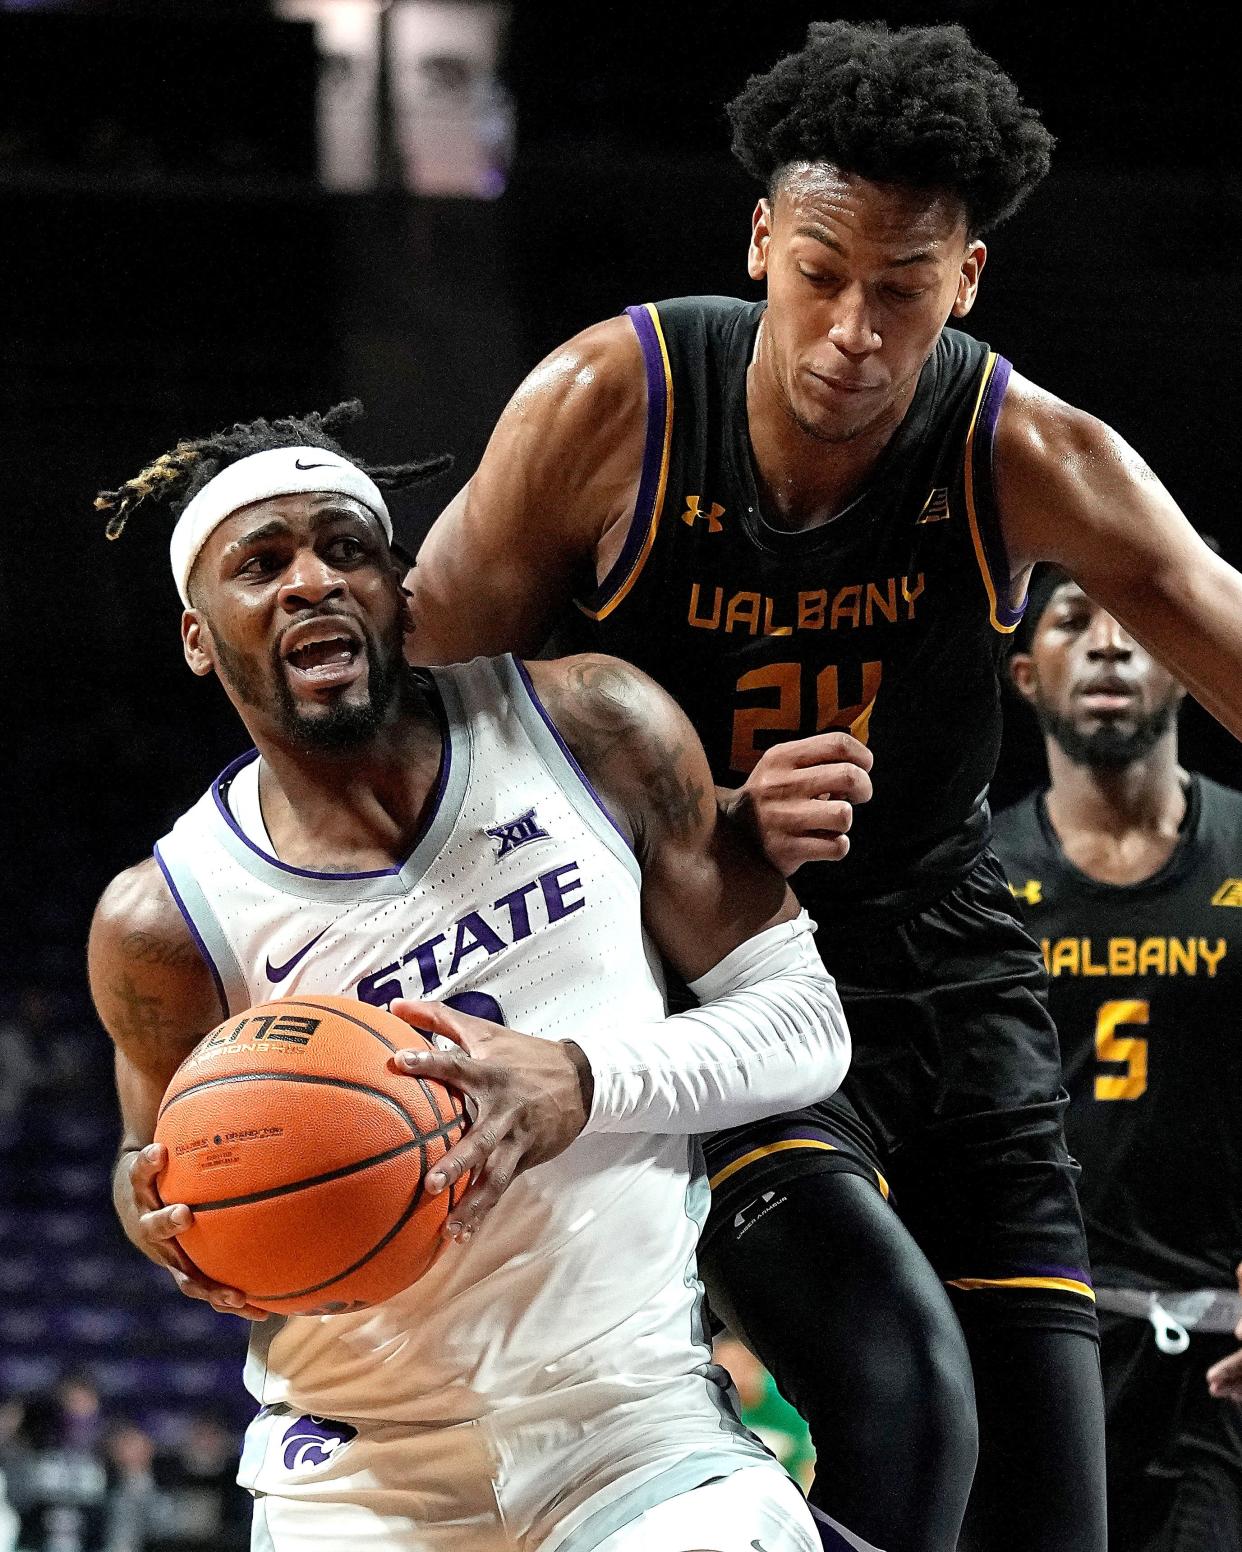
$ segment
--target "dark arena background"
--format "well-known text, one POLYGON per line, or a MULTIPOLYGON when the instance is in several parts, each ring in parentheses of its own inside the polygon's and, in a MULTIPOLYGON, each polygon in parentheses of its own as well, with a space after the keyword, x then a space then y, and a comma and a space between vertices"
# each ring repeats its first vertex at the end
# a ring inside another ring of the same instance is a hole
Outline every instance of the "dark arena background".
MULTIPOLYGON (((109 1043, 90 1013, 83 964, 89 914, 105 881, 142 855, 243 743, 219 688, 186 672, 167 557, 167 518, 140 511, 120 544, 107 544, 91 499, 184 435, 360 396, 369 412, 352 446, 385 461, 452 451, 454 474, 395 503, 400 535, 410 547, 477 461, 495 417, 528 367, 566 336, 630 303, 693 292, 756 295, 743 269, 754 187, 730 159, 723 105, 754 71, 801 44, 808 20, 835 15, 909 22, 957 20, 1010 71, 1059 139, 1053 173, 1020 214, 993 234, 980 300, 967 324, 1040 384, 1109 421, 1147 458, 1195 523, 1242 563, 1237 420, 1242 412, 1242 180, 1235 59, 1201 9, 1162 3, 1017 6, 996 0, 825 7, 796 4, 481 4, 401 0, 218 0, 0 0, 0 674, 3 684, 3 949, 0 979, 0 1468, 24 1529, 0 1506, 0 1545, 63 1552, 243 1547, 245 1512, 227 1486, 249 1405, 241 1386, 242 1325, 186 1300, 124 1241, 111 1216, 107 1179, 117 1139, 109 1043)), ((1242 782, 1237 746, 1194 704, 1183 715, 1184 762, 1235 786, 1242 782)), ((995 796, 1003 804, 1042 779, 1034 725, 1014 705, 995 796)))

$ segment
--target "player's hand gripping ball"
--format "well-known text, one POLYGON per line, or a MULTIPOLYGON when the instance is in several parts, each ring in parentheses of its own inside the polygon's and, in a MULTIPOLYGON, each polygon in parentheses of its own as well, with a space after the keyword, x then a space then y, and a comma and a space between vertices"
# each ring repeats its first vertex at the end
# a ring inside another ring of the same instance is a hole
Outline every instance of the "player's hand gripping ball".
POLYGON ((160 1108, 154 1138, 168 1149, 168 1165, 157 1181, 163 1202, 189 1205, 194 1221, 176 1237, 183 1251, 208 1279, 244 1291, 251 1305, 278 1313, 326 1314, 361 1308, 387 1299, 425 1274, 443 1244, 443 1225, 468 1185, 467 1177, 434 1197, 425 1191, 425 1176, 461 1136, 467 1124, 460 1096, 433 1079, 412 1076, 391 1067, 393 1053, 426 1042, 419 1032, 388 1012, 344 997, 310 994, 259 1005, 220 1024, 203 1039, 174 1075, 160 1108))

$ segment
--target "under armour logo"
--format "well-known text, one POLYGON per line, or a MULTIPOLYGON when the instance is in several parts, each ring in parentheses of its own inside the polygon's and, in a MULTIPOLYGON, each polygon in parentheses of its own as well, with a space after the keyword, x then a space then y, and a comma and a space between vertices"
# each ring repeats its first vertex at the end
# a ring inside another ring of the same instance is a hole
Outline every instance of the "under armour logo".
POLYGON ((707 522, 709 533, 716 533, 722 531, 723 525, 719 520, 725 512, 725 506, 712 502, 708 511, 701 511, 702 497, 698 494, 686 496, 687 508, 681 515, 681 520, 692 527, 697 520, 701 518, 707 522))
POLYGON ((548 832, 538 825, 533 807, 512 820, 487 829, 485 833, 497 841, 496 860, 500 860, 522 845, 541 839, 549 838, 548 832))
POLYGON ((738 1229, 745 1223, 749 1214, 758 1207, 771 1203, 776 1195, 775 1191, 766 1191, 757 1199, 747 1203, 735 1216, 733 1226, 738 1229))
POLYGON ((947 488, 938 487, 932 489, 917 520, 917 524, 928 524, 949 519, 950 513, 947 488))
POLYGON ((1018 899, 1022 899, 1028 906, 1034 906, 1042 903, 1042 882, 1034 879, 1029 879, 1019 888, 1011 883, 1009 887, 1012 895, 1018 899))

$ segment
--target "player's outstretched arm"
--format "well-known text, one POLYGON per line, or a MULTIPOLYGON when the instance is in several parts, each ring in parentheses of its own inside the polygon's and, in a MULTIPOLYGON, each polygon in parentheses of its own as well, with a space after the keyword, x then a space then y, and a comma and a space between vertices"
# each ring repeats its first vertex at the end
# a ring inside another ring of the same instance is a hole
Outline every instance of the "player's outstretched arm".
POLYGON ((104 891, 92 921, 88 953, 90 986, 98 1016, 114 1042, 116 1079, 124 1131, 113 1177, 113 1201, 126 1236, 150 1259, 167 1268, 185 1295, 210 1302, 221 1311, 263 1320, 267 1313, 248 1306, 241 1292, 206 1282, 182 1253, 173 1237, 193 1220, 186 1204, 166 1204, 159 1198, 158 1177, 168 1161, 164 1147, 152 1141, 159 1107, 171 1077, 183 1059, 222 1016, 214 982, 153 859, 122 872, 104 891))
POLYGON ((528 665, 535 687, 590 780, 632 831, 643 872, 643 915, 654 940, 703 1005, 650 1027, 599 1032, 581 1040, 593 1071, 594 1090, 588 1130, 698 1132, 736 1125, 825 1097, 839 1085, 849 1061, 849 1039, 836 989, 814 946, 812 924, 785 883, 742 830, 720 813, 706 757, 688 718, 664 691, 638 669, 614 659, 593 655, 528 665))
POLYGON ((997 433, 996 478, 1002 528, 1013 578, 1021 577, 1038 559, 1056 562, 1176 676, 1235 736, 1242 737, 1242 576, 1205 545, 1150 468, 1116 433, 1098 420, 1066 404, 1015 374, 1007 392, 997 433))
POLYGON ((591 327, 544 360, 520 386, 499 419, 476 473, 435 522, 407 579, 414 630, 407 647, 412 661, 425 664, 445 663, 508 651, 529 655, 539 651, 576 591, 593 587, 597 553, 610 531, 627 526, 637 498, 646 416, 646 388, 640 348, 629 320, 621 316, 591 327))

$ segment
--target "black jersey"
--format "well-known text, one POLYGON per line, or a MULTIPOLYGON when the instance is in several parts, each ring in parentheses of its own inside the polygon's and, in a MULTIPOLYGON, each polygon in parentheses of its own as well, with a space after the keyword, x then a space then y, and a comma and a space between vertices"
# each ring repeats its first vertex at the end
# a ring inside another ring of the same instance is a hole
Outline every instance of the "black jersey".
POLYGON ((644 460, 635 515, 620 557, 600 585, 578 601, 577 623, 565 631, 568 646, 608 652, 635 663, 664 685, 691 716, 720 784, 736 786, 775 742, 846 728, 875 750, 874 798, 856 812, 850 853, 843 862, 807 865, 796 880, 799 895, 813 912, 819 901, 873 902, 895 911, 942 894, 966 873, 986 843, 991 823, 985 798, 1001 740, 998 662, 1021 613, 1005 604, 1007 569, 995 519, 991 467, 993 435, 1009 375, 1009 364, 971 337, 945 329, 922 372, 912 404, 861 492, 831 522, 802 533, 781 530, 766 520, 756 486, 746 410, 746 377, 765 307, 728 298, 693 297, 628 309, 646 361, 648 417, 644 460))
POLYGON ((1072 1097, 1065 1127, 1070 1148, 1082 1164, 1080 1193, 1097 1280, 1179 1287, 1232 1285, 1242 1250, 1242 795, 1194 775, 1180 838, 1167 864, 1152 879, 1120 887, 1095 881, 1069 863, 1048 820, 1042 793, 997 816, 994 841, 1029 929, 1041 943, 1050 973, 1050 1007, 1059 1030, 1066 1085, 1072 1097))

